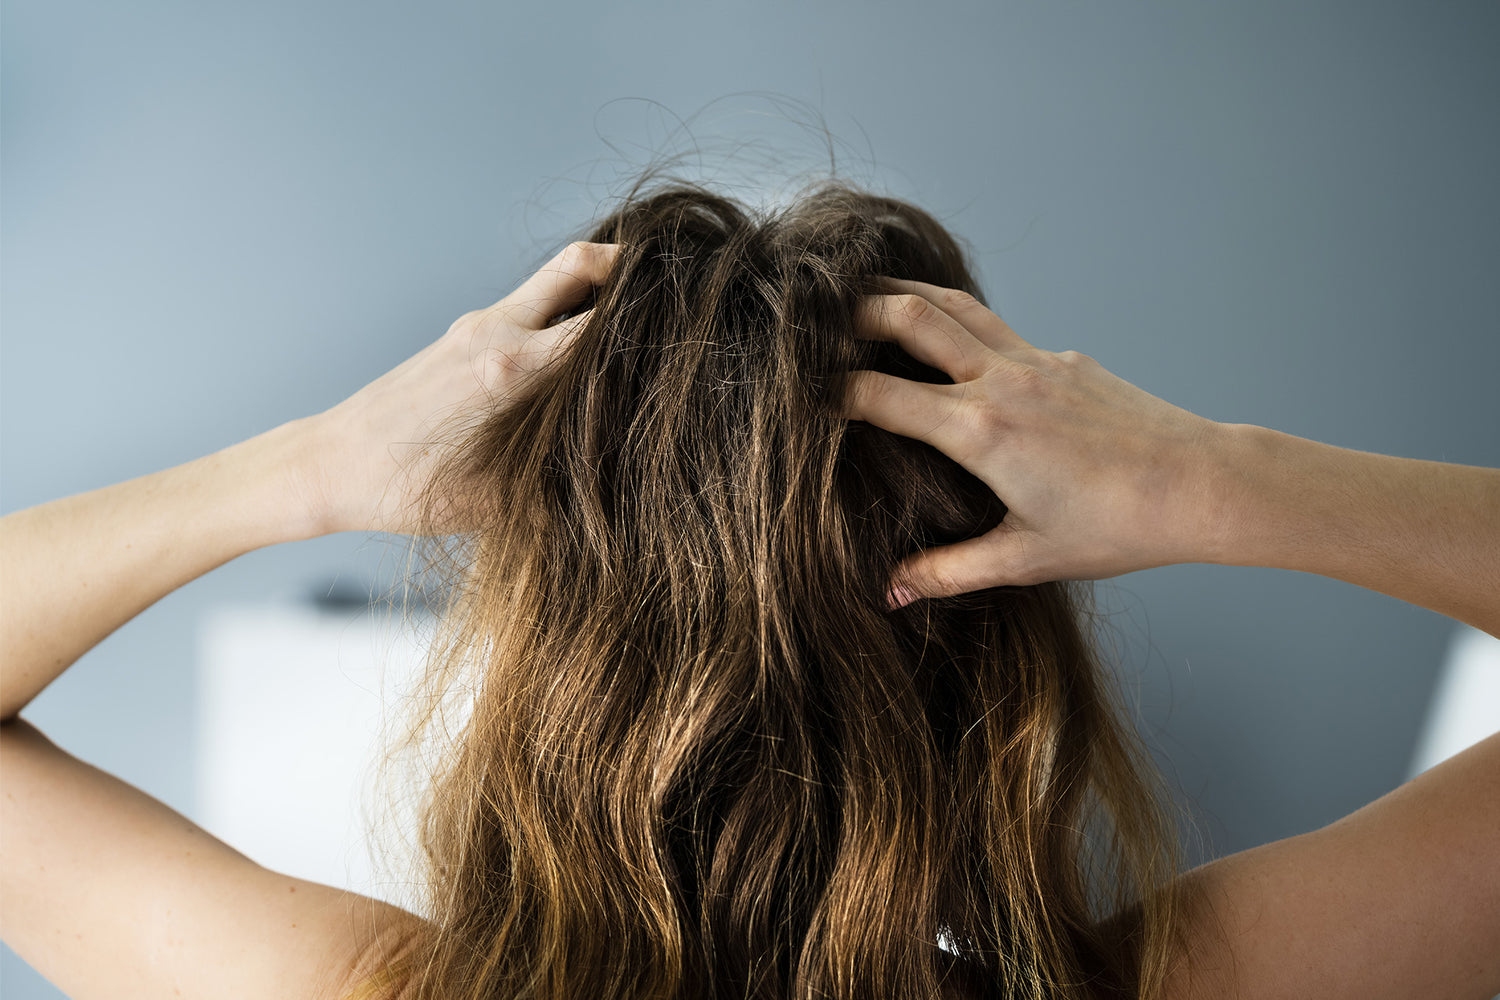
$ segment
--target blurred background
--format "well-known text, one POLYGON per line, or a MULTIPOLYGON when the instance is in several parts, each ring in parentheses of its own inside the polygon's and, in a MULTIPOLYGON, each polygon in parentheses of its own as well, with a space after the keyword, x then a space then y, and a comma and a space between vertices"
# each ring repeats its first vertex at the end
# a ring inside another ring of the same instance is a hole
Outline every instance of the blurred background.
MULTIPOLYGON (((681 154, 680 172, 770 202, 796 182, 828 172, 922 204, 969 242, 990 304, 1036 346, 1083 351, 1148 391, 1215 420, 1261 424, 1350 448, 1474 465, 1500 466, 1500 128, 1499 6, 1489 3, 1174 3, 822 2, 554 4, 7 0, 0 17, 0 510, 8 512, 174 465, 335 403, 439 336, 458 315, 498 300, 577 232, 648 162, 681 154)), ((1394 788, 1412 771, 1457 626, 1439 615, 1332 580, 1281 571, 1192 565, 1149 570, 1098 585, 1105 630, 1145 734, 1200 831, 1189 847, 1198 861, 1321 827, 1394 788)), ((327 676, 291 655, 310 619, 367 649, 359 597, 400 562, 388 539, 344 535, 252 553, 168 597, 92 651, 25 711, 60 746, 146 790, 274 867, 279 858, 223 826, 256 742, 327 740, 342 731, 321 698, 368 687, 332 652, 327 676), (266 642, 258 659, 235 635, 266 642)), ((343 793, 321 773, 267 757, 263 826, 297 830, 303 803, 343 793)), ((6 1000, 60 996, 7 950, 0 971, 6 1000)))

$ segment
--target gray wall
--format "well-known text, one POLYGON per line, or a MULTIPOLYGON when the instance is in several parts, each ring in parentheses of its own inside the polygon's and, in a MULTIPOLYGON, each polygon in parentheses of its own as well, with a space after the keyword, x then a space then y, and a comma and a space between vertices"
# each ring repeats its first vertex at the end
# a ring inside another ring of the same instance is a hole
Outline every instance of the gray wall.
MULTIPOLYGON (((991 302, 1027 339, 1051 350, 1080 349, 1149 391, 1216 420, 1259 423, 1355 449, 1496 466, 1500 223, 1495 95, 1500 94, 1500 7, 1487 3, 1022 4, 972 3, 534 4, 202 3, 8 0, 3 14, 3 351, 0 355, 0 505, 6 512, 172 465, 335 402, 439 335, 456 315, 504 295, 652 153, 700 143, 719 165, 741 137, 757 137, 741 172, 818 165, 818 136, 777 116, 809 107, 824 114, 846 174, 925 204, 973 244, 991 302), (704 112, 686 137, 673 119, 733 93, 704 112)), ((1317 828, 1399 784, 1452 623, 1437 615, 1329 579, 1267 570, 1185 565, 1139 573, 1100 586, 1152 735, 1217 855, 1317 828)), ((197 614, 216 601, 319 588, 377 563, 381 544, 342 536, 251 554, 170 596, 108 640, 36 701, 27 715, 62 745, 192 814, 191 648, 197 614)), ((0 971, 10 1000, 55 995, 8 952, 0 971)))

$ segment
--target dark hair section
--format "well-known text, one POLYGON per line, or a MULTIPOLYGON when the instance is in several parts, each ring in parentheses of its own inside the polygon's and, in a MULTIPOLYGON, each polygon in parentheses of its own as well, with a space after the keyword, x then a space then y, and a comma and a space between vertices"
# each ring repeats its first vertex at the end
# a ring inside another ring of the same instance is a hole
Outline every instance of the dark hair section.
POLYGON ((623 247, 574 341, 506 407, 478 418, 455 440, 425 496, 431 535, 456 539, 454 580, 411 732, 429 728, 456 692, 468 708, 421 805, 427 929, 406 955, 408 997, 458 999, 1080 997, 1152 995, 1172 955, 1178 844, 1166 797, 1087 635, 1088 585, 1064 582, 993 589, 886 610, 883 597, 897 562, 917 549, 969 537, 999 524, 1007 509, 989 488, 933 448, 842 416, 851 371, 870 368, 917 380, 950 381, 892 345, 856 337, 855 306, 889 275, 980 294, 960 245, 931 215, 908 203, 828 180, 779 209, 752 209, 695 183, 642 181, 586 238, 623 247), (461 535, 444 518, 457 499, 466 519, 461 535))

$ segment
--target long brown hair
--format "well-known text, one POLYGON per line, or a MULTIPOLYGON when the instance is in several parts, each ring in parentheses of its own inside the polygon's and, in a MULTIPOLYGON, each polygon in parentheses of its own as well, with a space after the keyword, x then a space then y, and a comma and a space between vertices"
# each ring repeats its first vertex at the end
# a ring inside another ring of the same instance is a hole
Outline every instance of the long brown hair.
POLYGON ((840 416, 849 371, 868 367, 927 382, 949 380, 890 345, 855 338, 854 307, 883 274, 981 293, 956 239, 919 207, 827 180, 782 209, 751 209, 694 183, 646 178, 585 239, 623 247, 577 338, 513 405, 475 421, 454 443, 424 497, 429 527, 458 566, 410 733, 430 732, 455 693, 466 711, 421 807, 427 927, 406 954, 408 995, 424 999, 922 998, 956 994, 1038 998, 1153 995, 1172 955, 1178 844, 1167 800, 1088 638, 1088 585, 1063 582, 998 588, 886 611, 883 594, 897 561, 918 548, 975 535, 1000 522, 1007 509, 993 492, 935 449, 840 416), (456 536, 444 518, 458 496, 470 530, 456 536))

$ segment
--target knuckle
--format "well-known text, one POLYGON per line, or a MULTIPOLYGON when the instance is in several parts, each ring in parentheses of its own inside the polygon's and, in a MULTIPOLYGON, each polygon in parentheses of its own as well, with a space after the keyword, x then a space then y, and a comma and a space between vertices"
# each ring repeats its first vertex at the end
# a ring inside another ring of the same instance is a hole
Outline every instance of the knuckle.
POLYGON ((905 293, 897 296, 897 313, 911 324, 928 323, 932 321, 934 308, 932 304, 922 296, 912 293, 905 293))
POLYGON ((863 373, 853 373, 850 378, 844 391, 844 404, 850 414, 860 417, 869 412, 869 408, 878 395, 879 391, 878 384, 863 373))
POLYGON ((480 315, 480 311, 469 311, 459 317, 451 323, 447 332, 452 335, 471 329, 477 325, 480 315))
POLYGON ((566 246, 559 258, 560 267, 567 272, 593 275, 603 272, 610 261, 610 247, 604 244, 581 241, 573 241, 566 246))
POLYGON ((1004 427, 1004 416, 1000 409, 988 398, 978 393, 964 395, 957 403, 958 417, 961 422, 964 438, 974 443, 975 448, 982 451, 1004 427))
POLYGON ((1092 357, 1075 350, 1067 350, 1056 355, 1057 359, 1063 364, 1069 367, 1080 367, 1089 364, 1096 363, 1092 357))
POLYGON ((1013 389, 1030 394, 1040 393, 1046 386, 1049 381, 1043 367, 1056 363, 1043 358, 1026 363, 1014 362, 1006 366, 1006 373, 1013 389))
POLYGON ((984 402, 974 407, 972 419, 986 440, 991 440, 1007 428, 1007 423, 1005 415, 999 407, 984 402))
POLYGON ((1066 362, 1062 354, 1038 349, 1033 356, 1027 359, 1027 365, 1035 371, 1045 373, 1057 373, 1066 367, 1066 362))
POLYGON ((972 293, 962 289, 945 289, 943 306, 957 312, 967 312, 981 305, 978 300, 972 293))
POLYGON ((485 384, 502 384, 520 377, 527 370, 519 354, 506 351, 495 351, 487 359, 488 365, 492 379, 485 384))
POLYGON ((858 390, 861 398, 867 408, 877 410, 884 408, 890 401, 895 389, 895 382, 888 378, 881 378, 870 376, 864 376, 858 384, 858 390))

